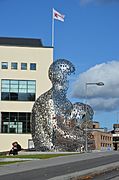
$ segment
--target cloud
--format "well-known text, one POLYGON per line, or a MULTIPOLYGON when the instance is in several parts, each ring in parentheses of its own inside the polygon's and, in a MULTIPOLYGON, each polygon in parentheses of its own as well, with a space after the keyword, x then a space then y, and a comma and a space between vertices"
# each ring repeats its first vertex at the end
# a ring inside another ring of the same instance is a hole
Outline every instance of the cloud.
POLYGON ((79 75, 79 77, 74 83, 72 97, 80 99, 85 99, 87 95, 88 103, 95 109, 93 110, 108 111, 113 111, 119 108, 119 61, 110 61, 110 62, 99 64, 91 68, 79 75), (86 84, 87 82, 92 82, 94 83, 99 82, 103 82, 104 84, 104 86, 91 85, 87 85, 87 91, 86 88, 86 84))
POLYGON ((103 4, 101 3, 106 4, 115 3, 119 3, 119 0, 80 0, 80 3, 83 5, 93 3, 103 4))

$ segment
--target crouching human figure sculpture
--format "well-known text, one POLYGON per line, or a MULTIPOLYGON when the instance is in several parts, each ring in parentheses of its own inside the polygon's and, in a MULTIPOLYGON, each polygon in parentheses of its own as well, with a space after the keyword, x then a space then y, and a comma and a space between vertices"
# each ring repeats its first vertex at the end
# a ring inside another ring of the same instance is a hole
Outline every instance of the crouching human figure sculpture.
MULTIPOLYGON (((32 136, 35 147, 35 149, 41 151, 45 151, 53 149, 57 149, 59 151, 76 151, 84 144, 85 140, 85 128, 83 125, 85 121, 86 120, 85 105, 80 103, 74 105, 66 98, 69 82, 67 77, 73 73, 74 73, 75 69, 74 65, 70 62, 67 60, 63 59, 59 59, 54 62, 51 65, 49 69, 49 79, 51 80, 52 84, 52 88, 40 96, 35 102, 32 109, 32 120, 31 122, 32 136), (74 109, 78 112, 78 114, 74 113, 74 109), (83 121, 84 118, 84 122, 83 121)), ((90 114, 91 111, 87 111, 87 114, 91 115, 90 114)))

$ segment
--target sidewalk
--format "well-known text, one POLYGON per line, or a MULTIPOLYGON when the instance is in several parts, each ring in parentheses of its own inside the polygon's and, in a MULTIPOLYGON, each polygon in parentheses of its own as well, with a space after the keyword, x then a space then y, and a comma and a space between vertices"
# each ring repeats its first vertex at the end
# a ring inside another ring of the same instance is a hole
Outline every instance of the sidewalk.
MULTIPOLYGON (((62 156, 54 158, 48 159, 35 160, 23 162, 19 162, 14 164, 4 165, 6 166, 0 166, 0 175, 2 175, 14 173, 21 172, 29 170, 42 168, 55 166, 58 165, 65 164, 67 163, 79 161, 92 159, 95 158, 106 156, 114 154, 118 154, 119 156, 119 152, 111 151, 107 152, 99 152, 91 153, 75 154, 67 156, 62 156)), ((102 166, 100 166, 96 168, 85 170, 78 172, 70 174, 65 175, 67 176, 62 176, 54 178, 51 179, 53 180, 63 180, 65 179, 69 180, 67 178, 86 174, 94 172, 96 172, 108 169, 109 168, 119 167, 119 162, 115 162, 117 163, 113 163, 102 166)), ((43 152, 45 155, 46 153, 47 152, 43 152)), ((37 152, 40 153, 41 153, 41 152, 37 152)), ((55 152, 58 153, 60 152, 55 152)))

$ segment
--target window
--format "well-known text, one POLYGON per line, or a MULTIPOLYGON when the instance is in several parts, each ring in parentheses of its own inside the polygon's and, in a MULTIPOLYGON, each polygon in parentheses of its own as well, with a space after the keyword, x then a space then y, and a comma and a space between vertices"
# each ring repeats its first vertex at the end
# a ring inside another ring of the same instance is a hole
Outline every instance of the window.
POLYGON ((1 100, 20 101, 35 101, 36 87, 36 81, 34 80, 2 80, 1 83, 2 81, 1 88, 1 100))
POLYGON ((113 137, 113 141, 118 141, 119 143, 119 137, 113 137))
POLYGON ((2 133, 30 133, 30 119, 31 113, 21 112, 4 112, 0 113, 2 114, 2 126, 1 130, 2 128, 2 133))
POLYGON ((18 67, 17 68, 18 64, 16 62, 12 62, 11 65, 11 69, 17 69, 18 67))
POLYGON ((97 128, 96 127, 96 125, 93 125, 93 129, 97 128))
POLYGON ((27 63, 21 63, 21 70, 27 70, 27 63))
POLYGON ((1 65, 1 69, 8 69, 8 62, 2 62, 1 65))
POLYGON ((36 70, 36 63, 30 63, 30 70, 36 70))

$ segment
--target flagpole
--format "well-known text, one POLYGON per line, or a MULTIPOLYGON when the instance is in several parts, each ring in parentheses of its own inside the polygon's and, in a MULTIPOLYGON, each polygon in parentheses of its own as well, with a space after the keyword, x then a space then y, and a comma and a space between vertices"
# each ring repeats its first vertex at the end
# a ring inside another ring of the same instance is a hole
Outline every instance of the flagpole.
POLYGON ((53 8, 52 15, 52 47, 54 47, 54 10, 53 8))

